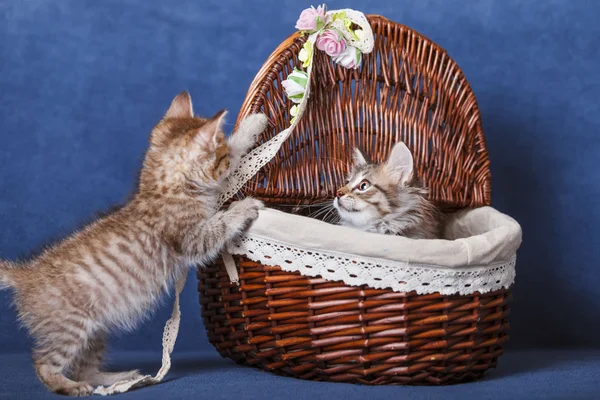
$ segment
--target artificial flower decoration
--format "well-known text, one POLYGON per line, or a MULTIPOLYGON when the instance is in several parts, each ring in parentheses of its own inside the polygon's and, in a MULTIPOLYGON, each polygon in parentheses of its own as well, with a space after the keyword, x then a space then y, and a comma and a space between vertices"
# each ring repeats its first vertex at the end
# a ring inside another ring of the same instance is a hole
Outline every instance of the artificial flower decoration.
POLYGON ((350 69, 356 69, 360 66, 362 57, 362 53, 356 48, 352 46, 347 46, 340 54, 333 58, 334 61, 344 67, 350 69))
POLYGON ((293 72, 282 83, 288 97, 295 103, 300 103, 302 100, 305 92, 308 79, 307 73, 294 68, 293 72))
POLYGON ((330 29, 326 29, 318 36, 316 42, 316 46, 319 50, 323 51, 330 56, 335 58, 341 54, 346 48, 346 42, 342 35, 338 31, 330 29))
POLYGON ((328 16, 326 4, 316 7, 312 6, 302 11, 296 23, 296 27, 302 34, 315 35, 317 39, 311 40, 307 40, 300 51, 298 57, 302 64, 302 68, 307 68, 311 64, 314 50, 313 41, 317 48, 332 57, 335 62, 346 68, 351 68, 355 69, 360 66, 362 59, 362 53, 357 48, 348 45, 340 29, 344 30, 356 40, 361 40, 365 32, 361 29, 352 30, 352 22, 345 11, 333 12, 328 16))
POLYGON ((324 26, 326 18, 326 6, 323 4, 322 6, 318 6, 316 9, 312 6, 304 10, 301 14, 296 24, 295 28, 301 31, 305 31, 311 33, 320 30, 324 26))
POLYGON ((307 94, 315 48, 326 53, 336 64, 348 69, 358 69, 362 61, 362 51, 367 52, 372 51, 373 45, 372 33, 367 21, 363 14, 350 9, 333 11, 328 11, 324 3, 316 8, 312 6, 302 11, 295 25, 302 35, 308 36, 298 54, 298 60, 302 63, 300 67, 306 71, 295 68, 282 83, 287 96, 295 105, 289 110, 292 117, 292 123, 299 117, 305 107, 304 101, 307 94))
POLYGON ((299 113, 299 109, 298 105, 295 105, 290 108, 290 114, 292 118, 291 121, 293 123, 298 115, 299 113))
POLYGON ((303 62, 302 67, 302 68, 306 68, 310 65, 312 61, 313 51, 313 45, 311 41, 306 41, 303 46, 303 47, 300 51, 298 56, 299 60, 303 62))

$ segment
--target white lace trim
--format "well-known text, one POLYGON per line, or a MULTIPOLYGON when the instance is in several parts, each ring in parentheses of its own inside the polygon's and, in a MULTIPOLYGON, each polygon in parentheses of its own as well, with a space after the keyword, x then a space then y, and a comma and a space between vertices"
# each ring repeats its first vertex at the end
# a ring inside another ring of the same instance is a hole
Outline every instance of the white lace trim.
POLYGON ((429 294, 437 292, 444 295, 460 294, 467 295, 476 292, 484 293, 510 287, 514 283, 516 255, 506 262, 487 266, 473 266, 458 268, 452 268, 390 261, 324 250, 315 250, 295 245, 291 245, 269 238, 246 234, 239 242, 231 245, 228 250, 231 254, 244 255, 253 261, 268 265, 276 265, 289 272, 299 272, 304 275, 314 277, 319 276, 332 281, 341 281, 352 286, 368 285, 374 288, 383 289, 389 288, 397 292, 409 292, 414 290, 419 294, 429 294))
MULTIPOLYGON (((295 125, 281 132, 268 141, 256 148, 240 159, 240 161, 235 170, 231 172, 228 178, 226 186, 220 195, 217 204, 217 209, 221 208, 224 203, 231 198, 265 165, 276 155, 284 141, 290 136, 291 131, 295 125)), ((304 108, 307 105, 303 104, 304 108)))
POLYGON ((348 19, 362 28, 362 33, 358 40, 349 33, 345 28, 342 20, 337 20, 332 22, 332 26, 341 32, 348 44, 355 47, 365 54, 372 52, 374 45, 374 38, 371 26, 366 17, 363 13, 352 9, 341 9, 327 12, 328 17, 333 17, 335 13, 345 12, 348 19))

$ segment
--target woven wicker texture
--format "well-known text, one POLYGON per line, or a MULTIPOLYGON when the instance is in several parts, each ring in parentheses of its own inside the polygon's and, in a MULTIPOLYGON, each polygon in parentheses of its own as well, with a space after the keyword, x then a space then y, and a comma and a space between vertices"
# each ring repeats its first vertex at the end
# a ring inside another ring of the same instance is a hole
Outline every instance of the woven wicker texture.
MULTIPOLYGON (((277 156, 246 186, 245 192, 273 202, 298 203, 298 199, 308 200, 331 199, 347 171, 353 146, 360 146, 375 162, 385 159, 395 142, 403 140, 413 153, 417 174, 431 190, 431 198, 442 204, 457 207, 489 205, 491 199, 489 162, 476 99, 461 70, 445 51, 415 31, 378 16, 370 16, 375 40, 375 49, 365 56, 360 70, 350 70, 335 65, 325 53, 316 50, 310 101, 305 114, 296 130, 277 156)), ((271 126, 262 136, 266 141, 290 125, 289 107, 293 104, 287 99, 281 83, 299 62, 297 56, 305 41, 297 33, 282 43, 267 60, 253 81, 237 121, 252 112, 263 112, 270 117, 271 126)))
MULTIPOLYGON (((235 257, 241 285, 231 284, 222 262, 198 270, 200 301, 209 340, 223 356, 277 373, 307 379, 372 384, 449 384, 477 378, 495 364, 507 339, 510 292, 506 290, 466 296, 419 295, 345 284, 283 271, 277 266, 262 265, 243 257, 235 257)), ((377 16, 369 16, 375 36, 375 50, 364 57, 361 70, 349 70, 336 66, 322 52, 316 52, 312 92, 308 107, 298 128, 279 153, 244 189, 244 194, 261 198, 268 204, 288 211, 295 210, 282 204, 309 204, 331 199, 343 180, 350 161, 352 147, 359 145, 376 161, 384 159, 395 142, 403 140, 413 152, 416 171, 430 189, 432 198, 443 207, 458 208, 489 205, 491 201, 489 163, 475 97, 459 68, 443 50, 421 35, 406 27, 377 16)), ((267 140, 290 125, 290 105, 280 83, 298 62, 297 56, 304 39, 295 34, 282 43, 268 59, 252 83, 238 120, 253 112, 265 112, 272 123, 261 139, 267 140)))

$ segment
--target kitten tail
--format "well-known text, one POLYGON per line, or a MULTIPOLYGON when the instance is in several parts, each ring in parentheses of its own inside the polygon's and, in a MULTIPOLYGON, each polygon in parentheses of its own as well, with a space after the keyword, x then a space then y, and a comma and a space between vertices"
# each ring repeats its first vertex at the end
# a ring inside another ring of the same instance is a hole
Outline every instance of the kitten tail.
POLYGON ((4 289, 10 287, 14 285, 13 277, 12 277, 14 269, 14 265, 7 261, 0 260, 0 289, 4 289))

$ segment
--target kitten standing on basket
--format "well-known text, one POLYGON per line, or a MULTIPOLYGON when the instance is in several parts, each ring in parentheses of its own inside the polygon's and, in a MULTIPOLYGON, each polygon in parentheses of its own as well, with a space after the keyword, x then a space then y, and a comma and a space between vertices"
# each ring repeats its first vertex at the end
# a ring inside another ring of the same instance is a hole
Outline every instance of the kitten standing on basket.
POLYGON ((427 198, 428 191, 420 185, 413 172, 413 156, 404 143, 400 142, 395 145, 386 162, 381 164, 370 163, 359 149, 354 149, 354 163, 348 177, 347 183, 337 191, 333 204, 340 217, 340 225, 357 228, 369 232, 406 236, 415 239, 432 239, 441 237, 441 227, 442 215, 435 205, 427 198))
POLYGON ((209 119, 194 117, 190 97, 185 91, 174 99, 165 116, 152 131, 137 190, 131 201, 121 209, 93 223, 42 253, 39 257, 24 263, 0 262, 0 286, 12 288, 19 318, 36 341, 33 357, 36 372, 41 380, 51 391, 76 396, 92 394, 93 386, 110 384, 139 377, 138 371, 111 373, 101 371, 101 362, 107 334, 115 330, 132 330, 152 309, 174 280, 185 274, 190 264, 205 263, 215 257, 228 242, 234 239, 256 219, 263 203, 250 198, 232 204, 228 211, 218 211, 214 208, 228 172, 252 146, 266 125, 266 116, 253 114, 243 121, 238 132, 227 141, 222 130, 225 110, 209 119))

